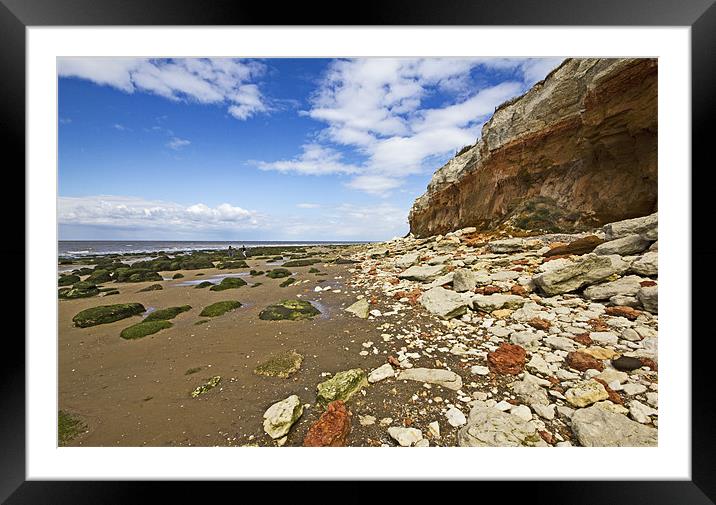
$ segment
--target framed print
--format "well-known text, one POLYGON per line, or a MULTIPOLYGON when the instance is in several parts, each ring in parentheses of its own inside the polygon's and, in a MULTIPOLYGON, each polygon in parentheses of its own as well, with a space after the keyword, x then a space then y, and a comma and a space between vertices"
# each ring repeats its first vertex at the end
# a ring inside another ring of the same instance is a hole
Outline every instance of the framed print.
MULTIPOLYGON (((555 1, 439 6, 420 1, 408 11, 391 2, 359 8, 350 24, 290 8, 270 13, 255 5, 184 3, 2 2, 4 124, 18 159, 24 159, 25 215, 25 249, 25 343, 8 339, 4 380, 2 497, 9 502, 125 502, 149 485, 168 495, 191 496, 185 480, 220 481, 230 491, 252 480, 346 480, 357 497, 371 499, 360 480, 457 480, 499 491, 507 484, 524 499, 571 503, 712 503, 714 469, 708 340, 694 324, 708 315, 706 287, 712 256, 701 231, 709 228, 709 183, 692 184, 692 164, 705 159, 714 86, 713 57, 716 9, 709 1, 603 4, 555 1)), ((20 261, 16 243, 7 254, 9 268, 20 261)))

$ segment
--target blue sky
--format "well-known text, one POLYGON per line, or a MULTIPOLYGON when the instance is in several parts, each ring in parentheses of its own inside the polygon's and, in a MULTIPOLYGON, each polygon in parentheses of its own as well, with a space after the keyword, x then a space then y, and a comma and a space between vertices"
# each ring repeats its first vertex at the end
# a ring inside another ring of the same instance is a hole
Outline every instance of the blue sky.
POLYGON ((407 215, 414 199, 424 192, 433 172, 463 146, 476 142, 482 125, 501 102, 523 93, 561 62, 561 58, 537 59, 259 59, 71 59, 58 59, 59 211, 60 239, 67 240, 385 240, 408 232, 407 215))

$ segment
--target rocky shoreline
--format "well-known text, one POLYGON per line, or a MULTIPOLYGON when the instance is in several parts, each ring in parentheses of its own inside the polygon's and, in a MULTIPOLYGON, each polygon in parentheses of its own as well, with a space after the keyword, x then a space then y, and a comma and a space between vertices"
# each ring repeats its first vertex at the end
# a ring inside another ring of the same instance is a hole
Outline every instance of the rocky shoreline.
MULTIPOLYGON (((493 240, 471 228, 423 239, 409 237, 367 247, 351 256, 357 263, 350 283, 361 298, 346 310, 354 317, 373 319, 382 336, 363 343, 362 355, 386 355, 386 363, 369 371, 365 385, 378 383, 411 389, 412 417, 382 420, 386 435, 380 445, 422 446, 445 445, 446 434, 450 446, 653 446, 657 444, 658 408, 658 381, 657 214, 606 225, 590 233, 549 235, 493 240)), ((354 386, 335 396, 334 409, 350 408, 354 386)), ((362 409, 359 423, 375 423, 378 418, 362 409)), ((345 431, 345 421, 335 422, 335 431, 345 431)), ((371 385, 363 390, 364 396, 371 396, 371 385)))

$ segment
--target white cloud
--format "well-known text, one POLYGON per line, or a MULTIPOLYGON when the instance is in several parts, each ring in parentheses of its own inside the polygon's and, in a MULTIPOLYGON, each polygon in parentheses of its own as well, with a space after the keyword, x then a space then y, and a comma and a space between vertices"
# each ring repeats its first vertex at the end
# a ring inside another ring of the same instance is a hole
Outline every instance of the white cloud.
POLYGON ((166 145, 170 148, 174 150, 179 150, 191 144, 190 140, 183 139, 176 137, 172 137, 168 143, 166 145))
POLYGON ((334 149, 323 147, 317 144, 306 144, 302 146, 303 151, 301 155, 289 160, 281 160, 274 162, 252 161, 250 162, 262 170, 274 170, 286 173, 290 172, 307 175, 320 175, 340 173, 345 174, 355 173, 359 171, 360 167, 342 161, 342 154, 334 149))
POLYGON ((98 84, 111 86, 128 93, 139 91, 155 94, 173 100, 192 101, 209 104, 226 104, 228 112, 237 119, 244 120, 252 116, 270 110, 254 81, 265 73, 265 65, 256 61, 246 61, 235 59, 212 59, 200 58, 178 59, 96 58, 60 58, 57 63, 58 75, 62 77, 74 77, 90 80, 98 84))
POLYGON ((145 200, 140 198, 121 196, 90 196, 86 197, 58 197, 58 223, 66 225, 79 225, 118 228, 129 228, 161 230, 168 228, 182 232, 187 231, 197 232, 217 230, 228 230, 258 228, 261 218, 258 213, 225 203, 212 208, 202 203, 186 206, 171 202, 145 200))
POLYGON ((312 107, 303 114, 327 124, 318 136, 319 143, 304 145, 302 154, 292 159, 272 162, 255 162, 261 169, 306 174, 350 174, 354 177, 347 185, 352 188, 374 194, 384 194, 401 186, 407 176, 434 169, 457 150, 476 141, 482 125, 501 103, 520 94, 559 63, 562 59, 545 59, 537 60, 506 58, 458 59, 411 59, 369 58, 352 60, 337 60, 332 63, 312 99, 312 107), (494 70, 512 70, 515 78, 491 86, 476 86, 471 83, 470 70, 479 66, 494 70), (452 101, 439 107, 424 107, 424 100, 439 90, 454 96, 452 101), (346 148, 364 161, 358 163, 344 163, 338 149, 328 147, 331 143, 346 148))
POLYGON ((296 205, 297 208, 308 209, 314 209, 319 208, 322 206, 320 204, 310 203, 300 203, 296 205))
POLYGON ((113 128, 120 131, 131 131, 130 128, 118 123, 116 123, 112 125, 113 128))

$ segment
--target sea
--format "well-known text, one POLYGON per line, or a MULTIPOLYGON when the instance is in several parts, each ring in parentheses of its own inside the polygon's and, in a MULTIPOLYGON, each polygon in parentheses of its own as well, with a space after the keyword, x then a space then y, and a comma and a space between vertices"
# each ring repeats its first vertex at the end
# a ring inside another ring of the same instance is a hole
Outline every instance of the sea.
POLYGON ((58 257, 77 258, 109 254, 145 254, 150 255, 159 251, 163 251, 169 254, 183 252, 202 250, 217 250, 228 249, 229 245, 236 249, 241 249, 242 245, 247 248, 263 246, 283 246, 322 245, 347 245, 369 242, 347 241, 144 241, 79 241, 59 240, 58 245, 58 257))

